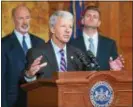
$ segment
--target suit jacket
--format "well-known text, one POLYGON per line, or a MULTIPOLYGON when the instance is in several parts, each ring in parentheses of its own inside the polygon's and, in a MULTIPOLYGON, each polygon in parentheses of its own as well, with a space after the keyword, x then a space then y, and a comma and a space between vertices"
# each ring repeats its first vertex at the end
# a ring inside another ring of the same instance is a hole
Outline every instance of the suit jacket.
MULTIPOLYGON (((14 32, 4 37, 3 37, 1 42, 2 42, 2 73, 2 107, 22 107, 20 106, 26 107, 22 105, 24 104, 17 105, 16 101, 17 102, 20 102, 16 100, 20 99, 18 98, 18 94, 20 90, 19 86, 19 82, 21 74, 23 71, 25 67, 26 61, 27 63, 26 58, 24 52, 14 32)), ((40 45, 46 43, 43 40, 37 37, 32 34, 30 34, 31 41, 32 45, 32 47, 36 47, 40 45)))
MULTIPOLYGON (((99 66, 100 64, 100 69, 98 70, 110 70, 109 63, 109 57, 111 57, 112 55, 113 59, 117 58, 118 55, 117 50, 116 44, 114 40, 110 39, 99 34, 98 37, 98 46, 96 58, 98 62, 99 66)), ((78 37, 74 40, 70 41, 70 44, 80 49, 84 52, 85 52, 87 51, 85 45, 84 40, 82 35, 78 37)))
MULTIPOLYGON (((43 55, 43 59, 42 57, 41 63, 46 62, 47 62, 47 66, 42 68, 38 73, 37 76, 40 78, 51 78, 53 73, 57 71, 59 71, 57 62, 53 47, 50 41, 49 42, 42 46, 38 48, 31 49, 29 50, 27 55, 28 65, 30 66, 36 58, 42 55, 43 55)), ((72 47, 74 46, 67 45, 67 70, 68 72, 73 71, 77 71, 83 69, 83 68, 80 69, 78 68, 77 67, 71 58, 71 57, 75 57, 75 54, 76 48, 72 47)), ((79 65, 77 66, 79 66, 83 67, 84 66, 80 63, 78 63, 79 65)))

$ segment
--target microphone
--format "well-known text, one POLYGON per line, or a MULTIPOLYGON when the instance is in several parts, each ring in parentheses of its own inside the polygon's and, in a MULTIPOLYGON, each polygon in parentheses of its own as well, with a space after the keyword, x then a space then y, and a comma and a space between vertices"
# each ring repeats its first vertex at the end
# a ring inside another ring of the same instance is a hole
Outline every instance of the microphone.
POLYGON ((82 70, 82 64, 79 59, 75 56, 70 56, 71 61, 74 66, 75 66, 76 70, 80 70, 78 71, 82 70))
POLYGON ((90 60, 88 60, 88 59, 84 53, 81 52, 83 51, 81 51, 77 49, 76 49, 75 53, 77 57, 80 61, 85 67, 86 70, 90 70, 91 65, 90 64, 90 60))
POLYGON ((92 70, 99 70, 100 67, 95 57, 91 51, 89 49, 86 53, 91 62, 91 66, 92 70))

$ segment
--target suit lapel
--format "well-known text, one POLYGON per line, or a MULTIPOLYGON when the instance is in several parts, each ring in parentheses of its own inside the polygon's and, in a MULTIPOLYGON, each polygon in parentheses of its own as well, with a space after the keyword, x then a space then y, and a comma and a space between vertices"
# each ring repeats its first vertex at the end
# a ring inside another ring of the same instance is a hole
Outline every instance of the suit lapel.
POLYGON ((23 50, 15 34, 13 33, 12 33, 11 37, 12 41, 11 39, 12 44, 11 49, 12 47, 11 51, 10 51, 13 56, 17 57, 20 57, 17 59, 21 59, 24 60, 25 63, 25 55, 23 50), (17 56, 15 56, 15 55, 16 55, 17 56))
POLYGON ((47 45, 46 52, 47 50, 47 55, 46 55, 50 64, 52 69, 56 71, 58 71, 58 67, 56 58, 53 47, 50 41, 49 41, 47 45), (56 63, 53 63, 54 62, 56 63))
POLYGON ((30 34, 29 33, 30 36, 32 47, 36 47, 37 43, 36 44, 36 39, 34 39, 34 37, 30 34))
POLYGON ((100 35, 98 37, 98 45, 96 58, 99 60, 100 60, 102 54, 104 54, 103 46, 106 44, 102 44, 102 39, 100 35))
POLYGON ((85 42, 84 41, 83 36, 80 36, 79 39, 78 43, 80 44, 78 45, 80 49, 84 52, 86 52, 85 42))
POLYGON ((70 48, 69 49, 69 45, 67 45, 67 71, 74 71, 75 69, 74 70, 73 65, 71 59, 71 58, 73 55, 73 54, 70 48))

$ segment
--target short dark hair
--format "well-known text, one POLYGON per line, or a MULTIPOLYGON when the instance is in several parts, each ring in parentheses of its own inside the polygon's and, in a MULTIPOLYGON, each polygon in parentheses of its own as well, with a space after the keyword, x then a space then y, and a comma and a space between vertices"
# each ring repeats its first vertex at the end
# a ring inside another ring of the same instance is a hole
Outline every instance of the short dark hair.
POLYGON ((87 6, 86 8, 82 13, 82 17, 84 17, 85 13, 89 10, 93 10, 98 12, 100 17, 101 13, 98 7, 96 6, 87 6))

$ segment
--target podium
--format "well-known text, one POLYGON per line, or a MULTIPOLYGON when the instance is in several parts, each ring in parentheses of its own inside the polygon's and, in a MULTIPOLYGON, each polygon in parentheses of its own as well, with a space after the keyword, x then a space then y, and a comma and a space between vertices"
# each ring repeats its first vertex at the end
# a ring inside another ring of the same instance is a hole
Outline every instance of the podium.
POLYGON ((55 74, 52 79, 39 79, 35 81, 30 83, 24 84, 21 87, 27 92, 28 102, 27 106, 30 107, 94 107, 99 107, 97 106, 104 107, 132 107, 132 73, 124 71, 99 71, 101 72, 93 71, 81 71, 79 72, 60 72, 55 74))

